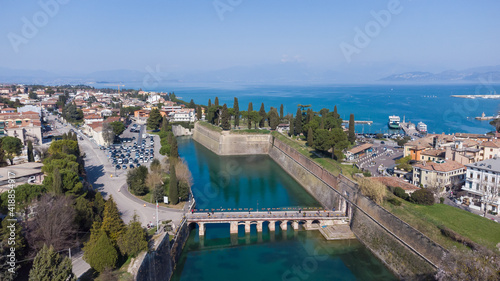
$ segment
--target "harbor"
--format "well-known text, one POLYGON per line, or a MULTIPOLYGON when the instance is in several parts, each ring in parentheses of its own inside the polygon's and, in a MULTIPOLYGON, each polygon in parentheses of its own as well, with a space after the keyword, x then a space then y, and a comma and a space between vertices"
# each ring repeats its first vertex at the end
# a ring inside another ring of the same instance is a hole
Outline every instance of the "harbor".
POLYGON ((499 114, 496 116, 485 116, 485 115, 484 111, 480 117, 475 117, 476 120, 485 121, 492 120, 500 118, 500 114, 499 114))

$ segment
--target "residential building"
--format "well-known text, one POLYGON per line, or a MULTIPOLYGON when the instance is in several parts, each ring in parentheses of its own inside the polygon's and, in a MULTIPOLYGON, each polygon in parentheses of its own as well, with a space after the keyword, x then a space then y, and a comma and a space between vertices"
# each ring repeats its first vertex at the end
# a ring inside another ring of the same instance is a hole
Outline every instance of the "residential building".
POLYGON ((463 185, 462 190, 467 192, 465 196, 462 198, 462 202, 469 205, 469 207, 479 210, 489 210, 498 213, 498 207, 500 204, 500 157, 494 157, 494 158, 481 161, 471 164, 466 165, 467 169, 467 174, 465 184, 463 185))
POLYGON ((481 160, 493 159, 495 157, 499 157, 500 155, 500 140, 496 139, 490 141, 484 142, 478 145, 478 149, 480 149, 481 150, 480 155, 482 159, 481 160))
POLYGON ((82 127, 82 131, 88 136, 93 139, 96 143, 97 144, 101 146, 105 146, 108 144, 104 141, 102 129, 103 131, 103 122, 94 122, 92 123, 86 124, 82 127))
POLYGON ((434 162, 424 162, 413 165, 413 184, 425 187, 425 188, 436 187, 442 188, 446 187, 461 186, 464 180, 466 170, 465 166, 455 161, 449 160, 441 160, 434 162))
POLYGON ((85 116, 84 117, 85 124, 91 124, 97 122, 101 122, 105 119, 103 117, 97 114, 93 114, 85 116))
POLYGON ((42 139, 41 121, 39 113, 30 111, 25 112, 5 113, 0 113, 0 137, 5 135, 16 137, 20 139, 25 146, 28 140, 30 140, 35 144, 41 143, 42 139))

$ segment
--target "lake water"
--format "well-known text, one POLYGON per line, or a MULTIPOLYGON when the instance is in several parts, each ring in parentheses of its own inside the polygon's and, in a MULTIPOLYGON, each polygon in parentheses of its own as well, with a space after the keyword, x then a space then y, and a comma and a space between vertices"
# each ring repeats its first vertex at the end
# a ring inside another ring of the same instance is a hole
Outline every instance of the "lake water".
MULTIPOLYGON (((290 226, 284 233, 278 226, 275 232, 270 232, 264 223, 262 233, 257 233, 254 224, 249 234, 245 234, 242 225, 238 235, 230 235, 229 224, 209 224, 206 228, 206 235, 201 241, 196 229, 191 232, 172 280, 350 280, 397 280, 386 267, 357 240, 326 241, 318 231, 293 230, 290 226)), ((178 138, 180 156, 186 160, 194 178, 193 193, 198 205, 203 203, 203 208, 251 208, 259 202, 259 207, 321 206, 318 202, 313 198, 283 170, 267 156, 220 157, 189 138, 178 138)))

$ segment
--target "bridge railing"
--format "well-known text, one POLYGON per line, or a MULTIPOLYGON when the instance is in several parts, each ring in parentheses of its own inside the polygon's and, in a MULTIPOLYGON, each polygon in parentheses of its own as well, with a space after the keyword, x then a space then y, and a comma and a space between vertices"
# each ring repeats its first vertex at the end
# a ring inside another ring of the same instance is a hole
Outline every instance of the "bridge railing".
POLYGON ((322 207, 280 207, 276 208, 208 208, 192 209, 193 212, 227 212, 225 213, 232 212, 253 212, 286 211, 335 211, 335 209, 331 210, 328 210, 322 207))

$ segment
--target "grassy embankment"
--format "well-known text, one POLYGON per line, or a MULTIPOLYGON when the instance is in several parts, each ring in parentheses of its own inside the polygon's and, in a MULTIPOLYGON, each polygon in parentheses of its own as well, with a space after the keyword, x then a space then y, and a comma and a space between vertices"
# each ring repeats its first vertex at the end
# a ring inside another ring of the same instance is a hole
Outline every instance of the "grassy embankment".
POLYGON ((328 157, 323 156, 310 147, 306 146, 306 141, 302 140, 294 140, 282 134, 277 132, 272 132, 273 136, 290 146, 299 152, 303 155, 309 158, 323 167, 331 173, 337 176, 341 173, 352 180, 354 173, 361 173, 361 171, 355 167, 351 165, 344 165, 335 160, 328 157))
MULTIPOLYGON (((443 235, 438 226, 443 226, 474 242, 493 250, 499 251, 496 245, 500 242, 500 224, 490 220, 451 206, 443 204, 437 204, 430 206, 417 205, 410 202, 399 199, 402 203, 401 206, 396 206, 386 201, 381 205, 386 209, 404 221, 420 231, 437 243, 448 249, 455 247, 462 248, 466 248, 462 244, 458 243, 443 235)), ((332 159, 328 158, 319 158, 312 149, 306 146, 304 140, 294 140, 274 131, 272 135, 295 149, 299 152, 322 166, 333 174, 338 175, 341 169, 343 174, 350 178, 355 173, 359 172, 358 169, 349 165, 343 165, 332 159)), ((392 194, 387 197, 394 197, 392 194)))
POLYGON ((498 252, 496 245, 500 242, 500 224, 488 219, 455 207, 444 204, 435 204, 431 206, 418 205, 410 202, 399 199, 402 203, 401 206, 396 206, 386 201, 381 205, 386 209, 401 219, 414 227, 445 248, 450 249, 454 246, 465 248, 460 243, 455 242, 441 234, 439 226, 447 227, 462 236, 467 238, 476 243, 498 252))

